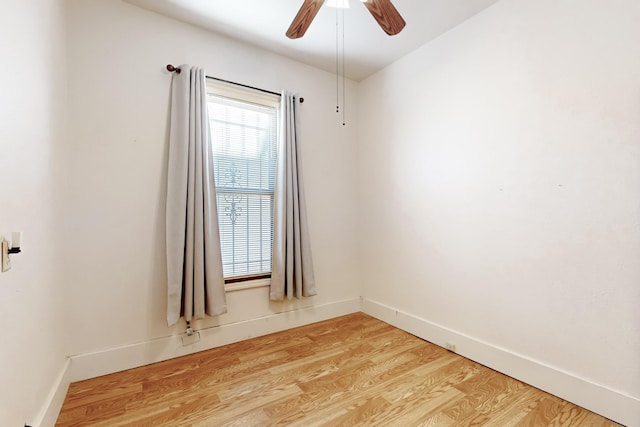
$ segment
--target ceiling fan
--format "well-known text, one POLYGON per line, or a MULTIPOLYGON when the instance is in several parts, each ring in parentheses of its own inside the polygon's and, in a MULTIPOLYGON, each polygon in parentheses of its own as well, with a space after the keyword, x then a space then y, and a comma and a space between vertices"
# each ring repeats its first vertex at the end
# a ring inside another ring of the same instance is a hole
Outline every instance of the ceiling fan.
MULTIPOLYGON (((383 30, 389 35, 394 35, 399 33, 404 27, 406 23, 390 0, 359 0, 364 4, 383 30)), ((303 36, 325 1, 326 0, 305 0, 286 33, 287 37, 291 39, 296 39, 303 36)))

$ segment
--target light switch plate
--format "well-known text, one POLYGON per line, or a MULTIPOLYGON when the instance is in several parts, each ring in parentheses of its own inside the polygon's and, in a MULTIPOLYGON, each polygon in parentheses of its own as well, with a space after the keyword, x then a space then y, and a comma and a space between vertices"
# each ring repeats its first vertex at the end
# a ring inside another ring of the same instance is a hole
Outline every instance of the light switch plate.
POLYGON ((1 261, 0 259, 1 265, 1 272, 5 272, 11 269, 11 264, 8 252, 9 248, 9 245, 7 241, 3 239, 1 242, 2 249, 1 252, 1 261))

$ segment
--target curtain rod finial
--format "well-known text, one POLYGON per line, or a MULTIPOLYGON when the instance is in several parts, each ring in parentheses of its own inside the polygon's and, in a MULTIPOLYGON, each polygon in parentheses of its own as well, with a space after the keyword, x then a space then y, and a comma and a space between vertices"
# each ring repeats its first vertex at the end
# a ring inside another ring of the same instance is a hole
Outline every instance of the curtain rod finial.
POLYGON ((179 74, 180 74, 181 70, 180 68, 177 68, 170 64, 169 63, 166 67, 166 69, 170 72, 175 72, 179 74))

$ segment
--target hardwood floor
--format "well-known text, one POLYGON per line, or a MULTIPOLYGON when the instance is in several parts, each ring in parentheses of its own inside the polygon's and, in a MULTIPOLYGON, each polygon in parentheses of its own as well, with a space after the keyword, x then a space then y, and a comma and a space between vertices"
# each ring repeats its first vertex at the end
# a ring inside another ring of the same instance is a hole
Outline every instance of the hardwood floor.
POLYGON ((427 342, 361 313, 347 316, 210 350, 177 359, 71 384, 56 426, 288 426, 460 426, 616 426, 611 421, 427 342))

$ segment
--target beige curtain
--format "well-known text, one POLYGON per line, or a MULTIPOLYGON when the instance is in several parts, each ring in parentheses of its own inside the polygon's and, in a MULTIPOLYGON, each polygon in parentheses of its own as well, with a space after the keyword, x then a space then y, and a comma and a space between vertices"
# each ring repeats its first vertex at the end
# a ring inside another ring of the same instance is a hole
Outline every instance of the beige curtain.
POLYGON ((221 257, 214 178, 206 97, 205 71, 199 68, 182 65, 180 73, 173 73, 172 88, 166 213, 167 270, 168 280, 167 321, 169 327, 177 322, 182 315, 188 321, 204 317, 205 313, 212 316, 227 312, 221 257))
POLYGON ((296 106, 293 95, 283 90, 281 98, 280 121, 276 170, 272 265, 270 296, 271 300, 283 300, 285 296, 289 299, 317 295, 310 247, 304 190, 296 129, 296 106))

